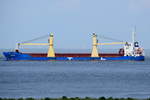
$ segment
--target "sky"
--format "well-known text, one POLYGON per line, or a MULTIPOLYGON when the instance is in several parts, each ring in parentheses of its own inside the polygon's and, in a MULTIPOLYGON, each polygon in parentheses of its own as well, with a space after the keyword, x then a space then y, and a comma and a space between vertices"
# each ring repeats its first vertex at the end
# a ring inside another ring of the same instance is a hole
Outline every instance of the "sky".
MULTIPOLYGON (((117 39, 124 41, 131 41, 131 33, 135 25, 136 27, 136 40, 139 41, 140 45, 146 49, 150 49, 150 44, 149 46, 150 40, 150 0, 0 0, 0 48, 15 48, 16 43, 32 39, 41 36, 48 34, 53 31, 54 37, 54 44, 55 48, 59 49, 91 49, 92 42, 91 38, 94 31, 98 36, 99 42, 111 42, 101 38, 101 35, 117 39)), ((109 46, 101 46, 98 48, 117 48, 119 46, 111 45, 109 46)), ((47 38, 46 40, 40 40, 36 42, 40 42, 39 43, 43 42, 47 42, 47 38)), ((117 40, 112 42, 118 42, 117 40)))

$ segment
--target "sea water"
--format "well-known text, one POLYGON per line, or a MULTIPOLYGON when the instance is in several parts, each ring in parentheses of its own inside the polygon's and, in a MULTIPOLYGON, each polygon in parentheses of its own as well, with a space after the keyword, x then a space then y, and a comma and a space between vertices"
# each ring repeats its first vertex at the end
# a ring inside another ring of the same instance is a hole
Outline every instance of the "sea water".
POLYGON ((103 96, 108 97, 127 97, 142 98, 146 98, 150 97, 150 59, 147 55, 145 61, 5 61, 4 58, 1 58, 0 63, 0 97, 13 97, 17 98, 22 97, 33 97, 37 98, 48 97, 59 97, 63 96, 72 97, 99 97, 103 96))

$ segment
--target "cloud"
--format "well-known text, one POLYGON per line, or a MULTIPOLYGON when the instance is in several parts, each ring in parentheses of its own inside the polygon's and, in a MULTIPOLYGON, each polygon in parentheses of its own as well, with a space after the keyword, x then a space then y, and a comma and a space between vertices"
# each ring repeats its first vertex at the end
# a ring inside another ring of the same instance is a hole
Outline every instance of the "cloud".
POLYGON ((129 9, 135 12, 139 12, 148 11, 150 10, 150 0, 130 0, 129 3, 129 9))

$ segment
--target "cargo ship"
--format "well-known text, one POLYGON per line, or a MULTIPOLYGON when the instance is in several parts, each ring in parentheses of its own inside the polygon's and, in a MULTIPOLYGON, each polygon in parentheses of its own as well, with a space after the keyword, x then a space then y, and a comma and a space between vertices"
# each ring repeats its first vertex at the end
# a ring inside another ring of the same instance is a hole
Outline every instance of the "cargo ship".
POLYGON ((143 48, 139 47, 139 45, 137 41, 135 41, 135 32, 133 32, 132 37, 132 42, 120 42, 102 43, 98 43, 97 35, 94 32, 92 35, 92 46, 91 53, 55 53, 54 46, 53 48, 54 35, 51 33, 49 36, 48 43, 18 43, 18 45, 17 49, 12 52, 3 52, 4 55, 7 61, 17 61, 21 60, 36 61, 108 61, 106 60, 115 61, 121 61, 125 60, 130 61, 144 61, 144 52, 143 48), (19 46, 22 45, 45 45, 49 46, 48 49, 47 53, 30 53, 20 52, 19 50, 19 46), (123 46, 123 48, 119 49, 118 53, 99 53, 98 50, 98 45, 116 45, 118 44, 122 44, 123 46))

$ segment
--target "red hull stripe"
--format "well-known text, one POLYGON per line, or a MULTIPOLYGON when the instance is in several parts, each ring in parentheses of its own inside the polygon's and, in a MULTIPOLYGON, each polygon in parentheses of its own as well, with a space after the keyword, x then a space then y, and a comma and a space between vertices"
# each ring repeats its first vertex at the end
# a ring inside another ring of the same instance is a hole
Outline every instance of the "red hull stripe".
MULTIPOLYGON (((55 56, 58 57, 89 57, 92 55, 89 53, 56 53, 55 56)), ((107 53, 108 54, 105 53, 99 54, 100 57, 116 57, 123 56, 123 54, 107 53)), ((47 57, 47 54, 45 53, 22 53, 24 54, 28 54, 33 57, 47 57)))

